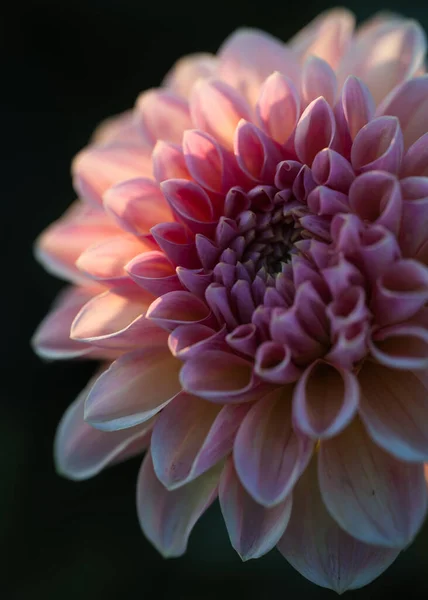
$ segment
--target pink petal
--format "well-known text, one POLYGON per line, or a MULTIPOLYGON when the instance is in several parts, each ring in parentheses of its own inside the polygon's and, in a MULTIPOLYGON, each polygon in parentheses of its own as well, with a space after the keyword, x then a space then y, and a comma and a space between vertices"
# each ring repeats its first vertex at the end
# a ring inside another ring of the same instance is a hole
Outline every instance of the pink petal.
POLYGON ((240 402, 233 399, 245 392, 253 390, 256 384, 251 363, 233 354, 216 350, 210 350, 187 361, 180 372, 180 380, 184 389, 190 393, 209 400, 227 402, 240 402))
POLYGON ((211 80, 200 81, 193 88, 190 101, 192 120, 195 126, 213 136, 221 144, 227 149, 231 149, 233 145, 233 139, 234 133, 239 121, 243 118, 247 120, 250 118, 250 109, 243 97, 235 90, 224 82, 216 79, 209 79, 211 80))
POLYGON ((124 268, 127 263, 133 258, 149 248, 139 240, 129 234, 123 234, 109 238, 90 246, 81 254, 76 262, 76 266, 83 272, 92 278, 99 282, 113 286, 126 286, 131 289, 135 287, 133 282, 129 277, 124 268))
POLYGON ((340 154, 329 148, 320 151, 316 156, 312 165, 312 174, 316 183, 319 185, 325 186, 343 193, 347 193, 352 182, 355 178, 354 170, 348 161, 340 154))
POLYGON ((213 205, 207 193, 198 185, 192 181, 181 179, 171 179, 161 183, 161 189, 171 207, 172 211, 189 229, 195 233, 212 233, 215 227, 213 205))
POLYGON ((227 349, 224 339, 225 338, 226 328, 224 327, 217 331, 204 325, 198 324, 179 325, 169 336, 168 341, 168 346, 172 354, 181 360, 187 360, 198 355, 202 352, 208 350, 223 350, 227 349))
POLYGON ((160 332, 155 324, 146 319, 144 315, 152 298, 143 291, 136 296, 123 295, 112 291, 108 291, 94 297, 80 309, 71 326, 70 335, 72 339, 104 348, 108 348, 124 350, 136 348, 143 342, 145 336, 155 336, 154 342, 159 336, 160 332))
POLYGON ((240 426, 235 442, 234 451, 234 458, 236 471, 244 487, 256 502, 266 507, 274 506, 284 501, 289 494, 307 464, 312 452, 313 444, 306 436, 293 430, 291 419, 291 386, 276 389, 254 404, 240 426))
POLYGON ((289 42, 290 46, 299 57, 302 62, 311 55, 315 56, 324 60, 334 68, 336 67, 343 53, 349 45, 354 28, 355 18, 351 12, 343 8, 337 8, 323 12, 305 27, 295 36, 289 42))
POLYGON ((110 432, 105 432, 95 429, 84 421, 84 408, 85 400, 91 387, 90 383, 81 393, 77 399, 69 406, 59 423, 55 438, 54 449, 55 463, 58 472, 68 478, 75 480, 82 480, 87 479, 99 473, 104 468, 129 452, 138 448, 142 452, 147 446, 147 435, 153 427, 154 419, 149 420, 143 424, 127 430, 110 432))
POLYGON ((407 151, 404 157, 403 161, 401 174, 403 177, 418 176, 428 177, 428 133, 424 133, 421 137, 414 142, 407 151))
POLYGON ((90 207, 80 202, 74 202, 62 217, 50 225, 38 238, 35 245, 35 253, 36 257, 47 271, 58 277, 76 282, 87 282, 87 278, 75 267, 75 262, 83 251, 89 246, 120 233, 120 229, 108 218, 102 210, 90 207))
MULTIPOLYGON (((360 237, 361 245, 359 252, 363 267, 368 277, 374 281, 393 263, 401 257, 400 248, 394 234, 382 225, 373 225, 361 232, 360 237)), ((403 202, 403 212, 405 211, 403 202)))
POLYGON ((58 296, 53 306, 48 314, 38 327, 32 339, 32 345, 36 353, 43 358, 51 359, 74 358, 86 355, 91 352, 91 347, 81 342, 70 339, 70 327, 75 317, 84 305, 99 292, 99 289, 86 287, 70 287, 62 291, 58 296))
POLYGON ((182 266, 188 268, 197 268, 202 265, 198 257, 194 240, 187 229, 182 224, 173 222, 171 223, 161 223, 155 226, 151 229, 151 233, 156 242, 173 264, 182 266))
POLYGON ((152 140, 153 146, 157 140, 161 140, 181 144, 183 132, 192 127, 188 104, 186 100, 168 90, 156 89, 152 89, 141 94, 136 103, 136 109, 139 120, 144 133, 152 140))
POLYGON ((331 363, 349 370, 353 369, 358 363, 362 359, 367 355, 368 348, 367 344, 369 329, 368 323, 360 322, 352 325, 340 331, 334 343, 329 351, 324 358, 331 363))
POLYGON ((266 381, 277 384, 286 384, 297 380, 301 374, 301 370, 293 363, 291 350, 286 345, 273 341, 266 341, 260 345, 257 349, 255 356, 254 372, 266 381))
POLYGON ((386 172, 380 171, 372 171, 363 174, 356 178, 351 186, 349 193, 349 201, 351 209, 356 213, 361 220, 386 227, 396 234, 399 228, 402 212, 402 196, 398 180, 392 175, 386 172))
POLYGON ((96 128, 90 141, 98 145, 107 145, 118 143, 128 145, 150 146, 142 133, 135 125, 135 115, 133 110, 126 110, 126 111, 108 118, 101 122, 96 128))
POLYGON ((352 165, 357 172, 380 170, 396 173, 400 170, 403 153, 403 138, 398 119, 394 117, 385 116, 376 118, 360 129, 355 138, 351 152, 351 159, 352 165))
POLYGON ((170 292, 156 299, 147 310, 146 317, 167 330, 172 330, 179 325, 195 323, 201 323, 209 326, 211 320, 211 313, 209 307, 201 300, 189 292, 183 290, 170 292))
POLYGON ((156 144, 153 150, 152 156, 153 164, 153 173, 156 180, 159 183, 168 179, 173 179, 177 178, 182 179, 191 179, 191 177, 186 166, 183 153, 181 146, 160 140, 156 144))
POLYGON ((100 376, 90 391, 85 403, 85 421, 101 431, 114 431, 131 427, 147 421, 164 407, 181 389, 178 379, 178 375, 181 363, 171 355, 166 347, 154 349, 148 348, 124 355, 111 364, 109 369, 100 376))
POLYGON ((103 196, 104 205, 108 213, 112 215, 122 229, 136 235, 143 235, 150 233, 150 228, 160 222, 172 220, 172 213, 161 192, 158 185, 152 180, 145 178, 139 178, 125 181, 110 188, 103 196))
POLYGON ((303 67, 301 86, 301 92, 305 107, 314 100, 321 96, 325 99, 330 106, 334 105, 337 89, 337 83, 335 73, 329 64, 325 61, 312 55, 308 57, 303 67))
POLYGON ((359 412, 370 436, 379 446, 394 456, 402 460, 420 462, 428 460, 428 410, 427 383, 423 378, 423 374, 419 377, 417 372, 406 371, 402 372, 367 361, 359 374, 361 389, 361 400, 359 412))
POLYGON ((369 345, 372 354, 378 362, 396 369, 424 369, 428 367, 428 330, 417 325, 405 324, 395 325, 378 330, 372 335, 372 339, 369 345))
POLYGON ((309 209, 314 213, 320 215, 333 215, 337 213, 349 212, 348 200, 347 195, 332 189, 326 186, 317 186, 308 196, 307 201, 309 209))
POLYGON ((312 364, 304 373, 297 383, 293 395, 293 422, 295 427, 313 439, 323 439, 335 436, 347 426, 354 416, 358 406, 359 398, 359 391, 357 379, 350 371, 329 364, 323 361, 319 361, 312 364))
POLYGON ((296 128, 295 137, 295 147, 298 158, 304 163, 311 166, 316 154, 323 149, 332 145, 335 134, 335 119, 332 111, 325 99, 321 97, 310 103, 301 116, 296 128))
POLYGON ((195 53, 183 57, 176 62, 164 79, 163 85, 171 90, 176 94, 186 97, 188 97, 195 83, 200 79, 205 79, 215 74, 217 64, 217 60, 215 56, 207 53, 195 53))
POLYGON ((164 409, 158 418, 151 440, 151 451, 155 473, 162 484, 169 490, 176 489, 193 480, 213 466, 232 451, 234 439, 239 426, 248 409, 247 405, 241 405, 219 406, 182 392, 164 409))
POLYGON ((152 294, 159 296, 171 291, 182 290, 183 288, 180 282, 173 266, 166 256, 161 252, 153 251, 151 252, 145 252, 134 257, 129 263, 125 265, 124 269, 128 274, 138 285, 152 294))
POLYGON ((278 542, 288 523, 290 517, 292 501, 291 495, 275 507, 266 508, 255 502, 253 498, 248 494, 238 478, 231 458, 222 473, 219 488, 219 499, 222 512, 232 545, 244 561, 249 559, 258 558, 270 551, 278 542))
POLYGON ((328 511, 345 531, 357 539, 372 544, 395 548, 402 548, 411 542, 421 526, 425 516, 427 501, 427 489, 424 477, 423 465, 399 461, 374 444, 357 418, 347 429, 332 439, 322 442, 319 453, 319 477, 321 493, 328 511))
POLYGON ((294 82, 298 81, 299 75, 297 63, 291 50, 272 36, 260 30, 243 28, 237 30, 225 40, 218 53, 219 59, 218 73, 221 78, 242 93, 250 102, 254 106, 259 95, 261 85, 269 75, 277 71, 288 77, 294 82))
POLYGON ((385 100, 378 109, 378 114, 395 116, 399 119, 404 139, 404 146, 406 150, 421 136, 428 131, 428 76, 424 76, 413 79, 404 83, 392 92, 385 100))
POLYGON ((419 24, 414 21, 397 19, 388 23, 383 23, 361 32, 351 46, 340 67, 340 72, 342 80, 349 74, 353 74, 361 78, 367 85, 376 103, 380 102, 395 86, 415 75, 422 64, 426 50, 425 35, 419 24))
POLYGON ((138 478, 137 487, 137 511, 140 525, 145 535, 161 554, 165 557, 174 557, 182 555, 186 550, 189 536, 196 522, 214 500, 217 494, 217 487, 221 469, 217 466, 185 486, 173 491, 167 491, 157 478, 154 471, 151 455, 147 453, 142 465, 138 478))
POLYGON ((100 147, 90 147, 82 151, 75 157, 72 167, 74 188, 80 197, 94 204, 101 204, 104 192, 113 185, 132 179, 140 177, 151 177, 152 173, 151 158, 148 150, 135 145, 129 146, 114 144, 100 147))
POLYGON ((300 113, 300 104, 299 95, 291 80, 277 72, 275 72, 268 77, 262 86, 256 108, 258 117, 262 124, 263 130, 278 143, 285 144, 293 132, 300 113))
POLYGON ((335 298, 328 306, 326 310, 330 323, 330 331, 333 336, 355 324, 362 322, 368 321, 370 317, 370 313, 366 305, 366 294, 363 287, 357 286, 349 286, 339 294, 337 294, 335 298))
POLYGON ((375 315, 378 323, 384 325, 401 322, 411 317, 424 306, 428 299, 428 268, 415 260, 403 259, 392 264, 377 281, 372 298, 371 308, 375 315))
POLYGON ((375 110, 375 105, 372 97, 365 83, 355 76, 350 75, 346 80, 343 87, 341 100, 342 102, 342 108, 347 127, 350 135, 351 141, 353 141, 360 130, 372 120, 375 110))
POLYGON ((235 134, 234 147, 234 152, 239 166, 244 173, 253 181, 264 183, 272 183, 274 178, 278 162, 283 158, 281 151, 280 146, 276 143, 252 123, 242 120, 239 124, 235 134))
POLYGON ((241 325, 236 328, 226 336, 226 340, 231 348, 246 355, 253 356, 255 355, 258 345, 258 334, 256 326, 251 323, 245 325, 241 325))
POLYGON ((277 546, 281 553, 294 568, 306 578, 318 585, 331 589, 340 594, 347 590, 360 588, 374 580, 394 561, 398 554, 398 550, 367 545, 349 535, 339 527, 326 510, 320 493, 316 469, 315 458, 300 478, 293 493, 293 505, 290 521, 283 536, 277 546))
POLYGON ((406 257, 413 257, 428 238, 428 177, 409 177, 401 180, 401 188, 403 199, 403 211, 401 227, 399 239, 401 249, 406 257))

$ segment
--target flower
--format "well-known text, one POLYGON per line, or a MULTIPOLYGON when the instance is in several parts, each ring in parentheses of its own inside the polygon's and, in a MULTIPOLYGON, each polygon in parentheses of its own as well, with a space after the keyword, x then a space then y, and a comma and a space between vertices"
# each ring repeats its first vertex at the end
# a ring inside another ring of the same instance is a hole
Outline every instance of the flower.
POLYGON ((74 187, 80 199, 39 237, 36 253, 47 269, 71 283, 33 337, 39 355, 51 358, 87 357, 101 361, 102 369, 65 413, 55 439, 57 469, 70 479, 86 479, 109 465, 147 450, 138 478, 137 509, 144 535, 166 556, 182 555, 195 522, 218 495, 231 543, 243 559, 258 558, 276 545, 287 560, 309 580, 340 592, 365 585, 384 571, 417 534, 426 513, 427 491, 423 465, 428 456, 428 76, 424 74, 425 36, 416 22, 381 14, 354 31, 354 18, 347 10, 337 9, 321 15, 286 45, 265 33, 250 29, 237 30, 224 42, 217 56, 199 54, 180 59, 160 87, 140 95, 133 110, 104 123, 73 162, 74 187))

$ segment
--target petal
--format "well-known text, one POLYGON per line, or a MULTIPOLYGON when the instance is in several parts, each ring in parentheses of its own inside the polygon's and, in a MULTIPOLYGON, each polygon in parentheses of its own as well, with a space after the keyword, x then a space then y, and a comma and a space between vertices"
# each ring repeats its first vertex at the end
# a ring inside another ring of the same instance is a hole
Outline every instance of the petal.
POLYGON ((72 339, 85 342, 99 347, 125 350, 135 348, 143 344, 145 336, 158 338, 157 327, 143 316, 152 298, 143 292, 136 297, 131 297, 110 291, 108 291, 96 296, 82 307, 72 323, 70 334, 72 339))
POLYGON ((171 223, 163 223, 156 225, 152 228, 151 233, 156 242, 173 264, 182 266, 188 268, 197 268, 202 265, 198 257, 195 244, 189 232, 182 224, 173 222, 171 223))
POLYGON ((129 263, 125 265, 124 269, 135 282, 142 288, 155 296, 159 296, 171 291, 182 290, 183 288, 180 282, 173 266, 166 256, 162 252, 156 251, 145 252, 134 257, 129 263))
POLYGON ((310 103, 301 116, 297 125, 295 135, 295 147, 298 158, 304 163, 311 166, 316 154, 323 149, 331 146, 335 135, 335 121, 333 113, 330 107, 324 98, 320 97, 310 103))
POLYGON ((291 80, 277 72, 275 72, 266 79, 260 91, 260 95, 258 99, 256 110, 264 131, 277 142, 281 144, 285 144, 293 132, 300 113, 300 104, 299 95, 291 80))
POLYGON ((401 227, 399 239, 401 249, 406 257, 411 257, 416 255, 418 251, 428 238, 428 177, 409 177, 400 180, 403 199, 403 210, 401 227))
POLYGON ((103 197, 105 207, 108 213, 112 215, 122 229, 136 235, 144 235, 148 234, 153 226, 160 222, 172 220, 172 213, 161 192, 157 184, 152 180, 145 178, 138 178, 125 181, 114 186, 107 190, 103 197))
POLYGON ((145 535, 161 554, 165 557, 174 557, 182 555, 186 550, 189 536, 196 522, 214 500, 217 494, 217 487, 221 469, 217 466, 185 486, 173 491, 167 491, 157 478, 154 471, 151 455, 147 453, 142 465, 138 478, 137 487, 137 511, 140 525, 145 535))
POLYGON ((231 452, 235 436, 242 419, 248 411, 248 405, 241 405, 219 406, 183 392, 175 397, 159 416, 151 440, 151 450, 155 472, 159 480, 167 489, 172 490, 190 482, 209 469, 231 452))
POLYGON ((368 124, 361 128, 355 137, 351 152, 351 159, 352 165, 357 172, 380 170, 396 173, 400 170, 403 153, 403 137, 397 117, 384 116, 371 120, 368 124))
POLYGON ((395 325, 378 330, 372 335, 372 339, 369 343, 369 347, 372 354, 376 359, 380 363, 395 369, 423 369, 428 368, 428 330, 421 327, 409 324, 403 324, 399 325, 395 325))
POLYGON ((288 77, 295 83, 299 77, 298 66, 291 50, 274 37, 260 30, 243 28, 237 30, 225 40, 218 53, 219 60, 218 75, 225 81, 245 95, 252 105, 256 103, 261 85, 270 74, 277 70, 288 77))
POLYGON ((235 90, 223 81, 213 79, 200 81, 193 88, 190 101, 190 105, 193 123, 199 129, 206 132, 212 136, 227 149, 231 149, 233 142, 233 138, 236 127, 241 118, 250 119, 250 109, 243 97, 235 90))
POLYGON ((186 166, 181 145, 174 144, 160 140, 156 144, 152 152, 153 168, 153 173, 156 180, 159 183, 168 179, 173 179, 177 178, 182 179, 191 179, 191 177, 186 166))
POLYGON ((136 111, 139 121, 144 133, 149 137, 154 145, 157 140, 161 140, 181 144, 183 132, 192 126, 188 104, 186 100, 168 90, 156 89, 152 89, 142 93, 137 100, 136 107, 136 111))
POLYGON ((175 93, 185 97, 188 97, 195 83, 200 79, 206 79, 214 74, 217 64, 217 60, 214 55, 207 53, 195 53, 183 57, 176 62, 164 79, 163 85, 171 90, 175 93))
POLYGON ((315 458, 300 478, 293 493, 293 505, 290 521, 283 536, 277 546, 281 553, 294 568, 306 578, 318 585, 331 589, 340 594, 347 590, 363 587, 377 577, 394 561, 398 554, 398 550, 367 545, 349 535, 339 527, 326 510, 319 489, 315 458))
POLYGON ((132 449, 134 450, 138 447, 141 452, 147 447, 148 435, 154 425, 154 418, 143 424, 127 430, 111 432, 99 431, 84 421, 84 407, 86 398, 91 388, 90 383, 81 393, 77 399, 68 407, 59 424, 55 437, 54 452, 56 468, 58 472, 68 478, 75 480, 82 480, 87 479, 97 474, 104 468, 132 449))
POLYGON ((320 151, 316 156, 312 165, 312 174, 316 183, 319 185, 325 186, 337 191, 344 193, 348 193, 351 184, 355 178, 355 174, 351 165, 342 155, 329 148, 320 151))
POLYGON ((94 427, 103 431, 113 431, 134 426, 148 420, 162 409, 181 389, 178 379, 178 375, 181 364, 178 360, 172 357, 167 348, 154 350, 149 348, 127 354, 114 361, 109 369, 99 377, 88 395, 85 406, 85 420, 94 427))
POLYGON ((359 391, 357 379, 350 371, 329 364, 323 361, 319 361, 312 364, 304 373, 297 383, 293 395, 293 423, 296 428, 315 440, 329 438, 335 436, 347 426, 354 416, 358 406, 359 398, 359 391))
POLYGON ((198 185, 192 181, 177 179, 171 179, 161 183, 161 189, 173 212, 193 233, 212 233, 215 227, 213 220, 214 216, 213 205, 207 193, 198 185))
POLYGON ((362 419, 372 439, 385 450, 401 460, 420 462, 428 460, 428 394, 426 386, 416 372, 407 371, 403 372, 373 363, 367 361, 359 375, 359 379, 361 387, 361 402, 359 411, 362 419))
POLYGON ((148 150, 135 145, 129 146, 115 144, 99 147, 90 147, 82 151, 75 157, 72 166, 74 188, 80 197, 94 204, 102 204, 102 197, 105 191, 113 185, 127 180, 145 176, 151 177, 152 173, 151 158, 148 150))
POLYGON ((219 486, 219 499, 222 512, 232 545, 243 560, 259 558, 271 550, 278 542, 288 523, 290 517, 292 501, 290 495, 283 502, 272 508, 266 508, 255 502, 253 498, 248 494, 240 482, 235 470, 232 459, 230 459, 222 473, 219 486))
POLYGON ((375 105, 372 97, 365 83, 355 76, 350 75, 346 80, 342 92, 342 107, 344 116, 352 142, 358 133, 373 117, 375 110, 375 105))
POLYGON ((189 292, 183 290, 169 292, 158 298, 151 304, 145 316, 160 326, 171 331, 176 327, 184 324, 201 323, 209 326, 211 319, 211 312, 207 305, 200 299, 189 292))
POLYGON ((187 360, 199 354, 203 351, 215 349, 216 350, 223 350, 227 348, 224 341, 226 330, 225 326, 218 331, 204 325, 198 324, 179 325, 169 336, 168 341, 168 346, 172 354, 181 360, 187 360))
POLYGON ((303 67, 301 87, 302 98, 304 99, 304 106, 306 106, 311 102, 321 96, 325 99, 330 106, 334 106, 337 89, 337 85, 335 73, 329 64, 325 61, 312 55, 308 57, 303 67))
POLYGON ((84 305, 100 291, 96 288, 82 287, 71 287, 64 290, 60 293, 50 311, 37 329, 32 339, 32 345, 35 351, 39 356, 49 359, 74 358, 85 355, 91 352, 91 348, 82 342, 70 339, 70 331, 71 325, 74 319, 84 305))
POLYGON ((428 177, 428 133, 425 133, 413 143, 407 151, 403 160, 401 176, 405 177, 418 176, 428 177))
POLYGON ((254 372, 266 381, 278 384, 286 384, 297 380, 302 371, 293 363, 291 351, 287 345, 272 341, 267 341, 258 346, 255 356, 254 372))
POLYGON ((236 471, 244 487, 256 502, 266 507, 274 506, 284 501, 291 491, 308 461, 312 452, 313 444, 305 435, 293 431, 291 417, 291 386, 286 386, 277 389, 265 396, 251 408, 238 431, 234 447, 234 458, 236 471))
POLYGON ((245 120, 241 120, 235 133, 234 146, 234 152, 239 166, 248 178, 254 181, 269 184, 273 182, 278 162, 283 158, 279 144, 276 143, 261 130, 251 123, 245 120))
POLYGON ((399 461, 374 444, 357 418, 347 429, 337 436, 321 443, 319 459, 319 478, 321 493, 328 511, 345 531, 354 537, 366 543, 395 548, 402 548, 411 542, 421 526, 425 517, 427 500, 427 489, 424 477, 423 465, 399 461))

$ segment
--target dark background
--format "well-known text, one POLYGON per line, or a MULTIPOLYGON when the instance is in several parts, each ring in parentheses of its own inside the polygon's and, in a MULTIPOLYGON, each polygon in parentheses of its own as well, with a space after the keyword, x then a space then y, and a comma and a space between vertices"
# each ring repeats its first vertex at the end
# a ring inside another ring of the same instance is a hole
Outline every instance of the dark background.
MULTIPOLYGON (((68 169, 73 155, 85 144, 95 125, 102 119, 131 106, 139 91, 158 84, 173 62, 183 54, 203 50, 215 52, 224 38, 239 25, 257 26, 286 39, 330 4, 321 0, 308 2, 223 0, 190 5, 182 2, 131 0, 38 0, 10 3, 0 16, 1 138, 2 142, 0 220, 2 249, 0 431, 0 597, 5 600, 146 599, 208 599, 235 595, 238 599, 335 598, 333 593, 309 584, 275 550, 261 560, 242 563, 229 544, 218 506, 214 505, 196 526, 185 558, 163 560, 140 533, 135 510, 134 491, 139 462, 136 458, 87 482, 73 483, 56 476, 52 461, 52 442, 57 421, 91 374, 92 366, 82 363, 43 363, 30 352, 29 339, 62 284, 43 272, 32 258, 32 242, 41 230, 61 214, 74 198, 68 169)), ((428 597, 428 526, 380 579, 359 592, 349 592, 347 598, 389 598, 392 592, 410 598, 428 597)), ((428 6, 420 0, 392 0, 388 3, 366 0, 343 3, 362 19, 385 7, 418 19, 428 30, 428 6)))

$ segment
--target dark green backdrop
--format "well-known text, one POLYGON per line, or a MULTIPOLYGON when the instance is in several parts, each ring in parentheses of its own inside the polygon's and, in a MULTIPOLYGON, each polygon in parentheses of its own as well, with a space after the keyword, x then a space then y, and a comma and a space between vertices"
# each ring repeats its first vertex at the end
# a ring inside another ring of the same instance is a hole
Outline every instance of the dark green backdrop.
MULTIPOLYGON (((325 2, 260 1, 196 2, 129 0, 30 0, 8 3, 0 18, 1 128, 2 147, 1 174, 1 271, 2 281, 0 435, 0 597, 6 600, 63 600, 162 599, 166 598, 207 600, 227 596, 249 599, 334 598, 334 593, 317 588, 300 577, 275 551, 263 559, 242 564, 230 547, 217 504, 212 507, 194 530, 186 557, 166 561, 160 557, 139 532, 134 505, 134 488, 139 462, 135 459, 90 481, 76 484, 59 478, 54 472, 51 451, 56 422, 90 375, 91 367, 85 364, 43 363, 32 355, 27 341, 62 284, 45 274, 31 257, 31 242, 45 225, 60 215, 74 198, 69 175, 70 158, 84 145, 94 126, 103 118, 131 106, 139 91, 158 84, 173 62, 183 54, 201 50, 215 51, 226 35, 241 24, 257 26, 286 39, 320 11, 332 5, 325 2)), ((348 593, 348 598, 389 598, 392 593, 410 598, 428 597, 428 527, 383 577, 362 591, 348 593)), ((388 8, 419 19, 428 30, 428 5, 420 0, 393 0, 388 4, 367 0, 344 3, 362 19, 376 10, 388 8)))

